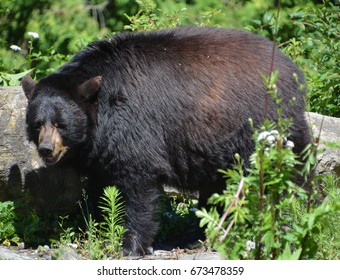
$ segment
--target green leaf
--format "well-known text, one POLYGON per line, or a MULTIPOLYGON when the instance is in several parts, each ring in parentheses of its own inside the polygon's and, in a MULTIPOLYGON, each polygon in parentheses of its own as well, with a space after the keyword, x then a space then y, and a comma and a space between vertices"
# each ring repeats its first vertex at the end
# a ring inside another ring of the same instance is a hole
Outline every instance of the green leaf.
POLYGON ((340 149, 340 143, 339 141, 335 142, 325 141, 323 142, 327 147, 332 148, 340 149))
POLYGON ((272 231, 268 231, 263 235, 262 240, 265 244, 266 247, 269 248, 273 248, 275 244, 274 235, 272 231))
POLYGON ((19 84, 19 80, 26 75, 30 73, 33 69, 32 69, 19 73, 15 74, 11 74, 0 72, 0 83, 4 83, 5 87, 6 86, 18 85, 19 84))
POLYGON ((280 256, 279 254, 278 260, 299 260, 302 250, 302 248, 300 248, 292 252, 290 247, 291 247, 289 243, 286 243, 284 250, 280 256))
POLYGON ((291 243, 296 243, 298 240, 297 236, 293 233, 286 233, 288 234, 284 235, 284 239, 291 243))

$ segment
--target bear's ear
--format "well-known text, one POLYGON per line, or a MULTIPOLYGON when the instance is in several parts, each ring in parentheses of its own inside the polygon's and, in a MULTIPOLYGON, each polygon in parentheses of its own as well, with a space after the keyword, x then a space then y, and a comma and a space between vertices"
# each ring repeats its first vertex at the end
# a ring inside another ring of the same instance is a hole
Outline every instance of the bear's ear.
POLYGON ((22 78, 22 87, 25 94, 28 100, 30 100, 32 96, 34 87, 35 87, 35 83, 32 78, 28 75, 27 75, 22 78))
POLYGON ((92 101, 96 98, 101 86, 102 80, 102 76, 97 76, 95 77, 90 79, 84 82, 78 86, 78 91, 79 95, 83 101, 92 101))

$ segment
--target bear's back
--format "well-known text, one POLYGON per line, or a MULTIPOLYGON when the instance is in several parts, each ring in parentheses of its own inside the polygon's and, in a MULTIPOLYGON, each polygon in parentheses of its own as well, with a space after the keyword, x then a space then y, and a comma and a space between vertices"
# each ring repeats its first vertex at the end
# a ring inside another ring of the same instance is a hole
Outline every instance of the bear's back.
MULTIPOLYGON (((98 154, 108 154, 107 150, 118 151, 127 143, 134 143, 135 146, 128 145, 133 154, 143 153, 145 158, 159 156, 160 163, 169 153, 174 161, 180 160, 183 169, 183 162, 205 168, 201 161, 208 163, 213 158, 217 161, 213 168, 218 168, 226 154, 232 157, 237 152, 248 156, 252 148, 249 118, 253 119, 255 126, 261 125, 265 118, 277 119, 276 103, 268 97, 262 75, 269 75, 272 60, 273 44, 268 40, 245 31, 194 27, 182 27, 152 32, 123 33, 106 40, 95 42, 83 51, 77 54, 72 61, 60 70, 64 73, 72 73, 78 76, 84 75, 84 80, 99 75, 103 78, 101 90, 98 96, 98 105, 97 124, 94 143, 101 143, 98 154), (115 139, 113 145, 111 139, 115 139)), ((300 83, 304 83, 303 75, 290 59, 276 49, 274 59, 273 70, 277 70, 281 73, 277 84, 282 100, 283 116, 293 116, 294 120, 304 126, 304 93, 298 90, 300 83), (297 100, 294 109, 290 107, 289 102, 293 97, 297 100), (299 81, 294 80, 293 73, 298 74, 299 81)))
MULTIPOLYGON (((103 76, 103 82, 104 94, 99 96, 103 102, 114 106, 116 100, 128 100, 133 101, 136 107, 145 106, 150 110, 154 107, 160 107, 164 112, 168 109, 175 110, 191 110, 200 112, 204 106, 206 111, 213 111, 217 114, 232 115, 238 119, 247 120, 253 114, 255 118, 259 111, 263 110, 266 102, 266 89, 262 75, 270 75, 273 45, 269 40, 245 31, 214 28, 190 27, 181 27, 153 32, 121 33, 107 40, 97 41, 75 56, 72 61, 61 68, 61 72, 71 72, 84 73, 89 77, 99 75, 103 76), (249 110, 249 114, 239 113, 245 109, 249 110)), ((296 97, 299 110, 303 109, 303 92, 297 92, 298 84, 304 83, 303 75, 291 60, 276 49, 275 53, 273 70, 279 70, 280 78, 277 83, 284 100, 287 104, 292 97, 296 97), (298 83, 293 79, 293 73, 297 74, 299 78, 298 83)))

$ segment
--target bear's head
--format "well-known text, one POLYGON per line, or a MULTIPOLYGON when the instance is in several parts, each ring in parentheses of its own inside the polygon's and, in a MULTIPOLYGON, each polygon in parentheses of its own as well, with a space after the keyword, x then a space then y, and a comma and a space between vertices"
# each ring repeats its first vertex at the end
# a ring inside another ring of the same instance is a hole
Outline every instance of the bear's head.
POLYGON ((72 157, 74 159, 91 145, 91 133, 95 120, 95 111, 97 96, 100 89, 102 80, 101 76, 96 76, 85 81, 77 82, 77 78, 70 77, 65 74, 52 74, 43 79, 36 84, 30 76, 25 76, 22 81, 22 86, 28 101, 26 117, 28 139, 34 142, 37 147, 39 154, 44 161, 46 165, 53 165, 59 162, 63 159, 72 157))

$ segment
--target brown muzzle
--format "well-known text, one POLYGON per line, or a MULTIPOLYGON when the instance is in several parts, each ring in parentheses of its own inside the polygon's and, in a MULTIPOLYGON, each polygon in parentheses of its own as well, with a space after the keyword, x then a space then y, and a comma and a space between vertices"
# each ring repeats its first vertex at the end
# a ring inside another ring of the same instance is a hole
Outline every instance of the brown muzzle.
POLYGON ((47 165, 52 165, 56 163, 60 160, 67 150, 67 147, 64 146, 62 142, 62 138, 57 128, 51 124, 44 124, 41 128, 39 135, 38 150, 39 154, 47 165))

